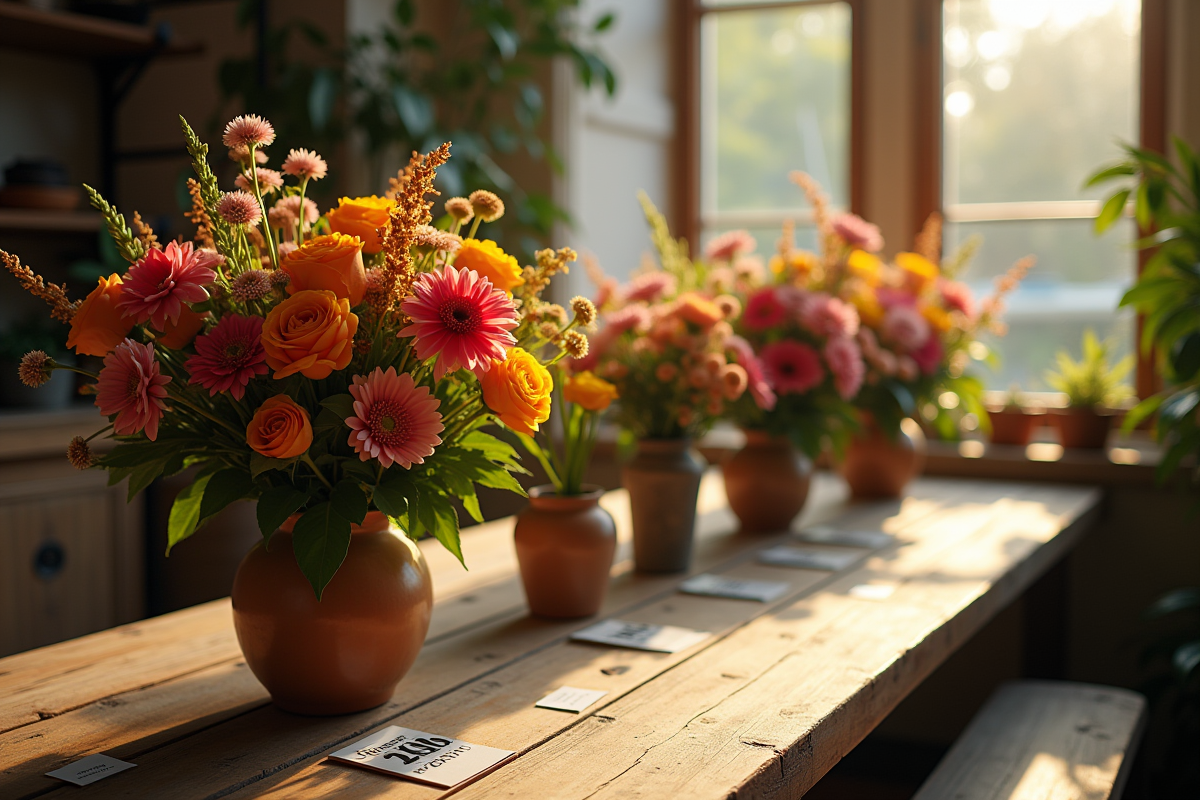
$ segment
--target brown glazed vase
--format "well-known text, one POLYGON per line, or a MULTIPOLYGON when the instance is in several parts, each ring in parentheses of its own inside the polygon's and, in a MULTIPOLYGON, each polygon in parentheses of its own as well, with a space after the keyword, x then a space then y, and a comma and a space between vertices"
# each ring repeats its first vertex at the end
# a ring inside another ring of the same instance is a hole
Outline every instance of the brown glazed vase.
POLYGON ((582 618, 600 611, 606 594, 616 546, 616 527, 611 515, 598 505, 604 491, 599 487, 583 486, 584 493, 577 496, 558 496, 552 486, 538 486, 529 492, 530 505, 517 515, 514 538, 523 586, 531 613, 535 616, 556 619, 582 618))
POLYGON ((347 714, 378 706, 391 698, 396 686, 416 660, 428 629, 433 603, 429 570, 418 546, 401 533, 390 529, 386 515, 372 510, 361 525, 353 526, 348 555, 318 600, 293 555, 291 528, 298 517, 293 517, 271 538, 269 551, 259 542, 244 558, 235 576, 232 594, 234 625, 246 662, 278 707, 290 712, 312 715, 347 714))
POLYGON ((1095 409, 1087 407, 1069 407, 1062 409, 1057 409, 1052 418, 1058 431, 1061 445, 1065 448, 1077 448, 1094 449, 1105 448, 1113 416, 1099 413, 1095 409))
POLYGON ((741 522, 742 530, 755 533, 786 531, 804 506, 808 495, 813 469, 812 462, 796 450, 785 437, 776 437, 760 430, 745 430, 746 444, 722 464, 725 489, 730 507, 741 522))
POLYGON ((707 462, 694 449, 690 438, 673 439, 640 439, 635 457, 622 470, 622 483, 629 492, 633 530, 635 567, 638 571, 652 573, 673 573, 686 571, 690 567, 699 486, 707 462))
POLYGON ((924 463, 926 444, 924 435, 917 424, 902 425, 895 441, 890 440, 872 419, 864 419, 863 430, 853 439, 846 452, 841 469, 855 499, 882 499, 899 497, 908 483, 920 473, 924 463))

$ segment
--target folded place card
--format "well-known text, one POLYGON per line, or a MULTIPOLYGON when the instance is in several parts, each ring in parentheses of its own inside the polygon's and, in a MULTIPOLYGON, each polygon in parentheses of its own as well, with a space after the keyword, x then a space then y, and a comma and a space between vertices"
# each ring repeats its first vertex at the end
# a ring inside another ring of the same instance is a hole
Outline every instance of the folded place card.
POLYGON ((95 754, 79 760, 59 769, 44 774, 56 778, 80 786, 88 785, 109 776, 136 766, 132 763, 122 761, 103 754, 95 754))
POLYGON ((607 691, 583 689, 567 686, 563 686, 538 701, 534 706, 549 709, 579 713, 607 694, 607 691))
POLYGON ((686 580, 678 587, 683 593, 767 602, 774 600, 785 594, 792 586, 788 582, 732 578, 709 574, 700 574, 686 580))
POLYGON ((606 620, 572 634, 571 638, 575 640, 657 652, 676 653, 710 637, 712 633, 671 626, 666 626, 617 620, 606 620))
POLYGON ((832 571, 838 571, 844 569, 862 558, 862 554, 853 552, 824 550, 816 548, 779 545, 763 551, 758 555, 761 563, 777 566, 832 571))
POLYGON ((853 586, 849 591, 849 595, 863 599, 874 600, 883 600, 889 598, 895 591, 895 585, 883 584, 861 584, 853 586))
POLYGON ((457 739, 396 726, 389 726, 330 755, 332 760, 381 772, 442 788, 451 788, 488 770, 515 755, 515 752, 470 743, 457 739))
POLYGON ((803 529, 797 533, 798 537, 806 541, 823 544, 862 547, 877 549, 884 547, 894 542, 894 537, 882 531, 868 530, 845 530, 826 525, 818 525, 803 529))

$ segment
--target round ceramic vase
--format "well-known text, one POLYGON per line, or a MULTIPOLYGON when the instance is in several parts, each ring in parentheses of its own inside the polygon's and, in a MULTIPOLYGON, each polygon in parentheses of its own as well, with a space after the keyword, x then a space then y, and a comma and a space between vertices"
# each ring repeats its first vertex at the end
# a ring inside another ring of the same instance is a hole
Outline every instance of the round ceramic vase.
POLYGON ((693 446, 690 438, 674 439, 640 439, 635 457, 623 468, 622 481, 629 494, 633 529, 635 567, 639 572, 658 573, 685 572, 690 567, 699 487, 706 463, 693 446))
POLYGON ((873 420, 867 420, 860 434, 856 435, 847 449, 841 468, 843 476, 849 485, 852 497, 856 499, 887 499, 900 497, 908 483, 918 475, 923 467, 926 446, 925 438, 918 425, 910 421, 902 425, 895 441, 889 439, 873 420))
POLYGON ((722 464, 725 489, 730 507, 738 518, 743 531, 754 533, 786 531, 805 504, 809 491, 813 468, 812 462, 796 450, 786 438, 772 436, 760 430, 745 430, 746 444, 722 464))

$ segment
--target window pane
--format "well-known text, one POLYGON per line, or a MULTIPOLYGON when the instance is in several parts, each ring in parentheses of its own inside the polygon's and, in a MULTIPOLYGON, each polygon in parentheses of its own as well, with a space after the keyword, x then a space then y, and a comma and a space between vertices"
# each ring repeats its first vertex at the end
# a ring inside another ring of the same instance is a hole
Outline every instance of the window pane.
POLYGON ((846 205, 849 167, 850 9, 844 2, 825 5, 772 9, 719 11, 706 14, 701 21, 702 212, 707 223, 720 225, 720 212, 755 209, 798 209, 805 206, 800 192, 786 177, 791 170, 804 169, 822 182, 836 205, 846 205))

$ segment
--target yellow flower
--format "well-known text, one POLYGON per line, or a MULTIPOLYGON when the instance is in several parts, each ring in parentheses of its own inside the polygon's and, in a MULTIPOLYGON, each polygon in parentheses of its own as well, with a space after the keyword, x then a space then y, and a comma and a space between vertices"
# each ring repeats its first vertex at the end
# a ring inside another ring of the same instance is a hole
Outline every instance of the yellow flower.
POLYGON ((877 327, 882 321, 884 313, 873 288, 865 284, 860 284, 852 290, 849 299, 858 312, 860 318, 865 325, 872 328, 877 327))
POLYGON ((470 269, 475 271, 482 277, 488 278, 494 287, 503 291, 511 296, 512 290, 523 283, 522 271, 516 258, 506 253, 492 240, 463 239, 453 265, 459 269, 470 269))
POLYGON ((479 377, 484 401, 506 426, 517 432, 532 436, 540 424, 549 419, 553 381, 551 374, 534 356, 521 348, 515 347, 509 350, 504 361, 493 361, 491 367, 479 377))
POLYGON ((589 411, 600 412, 608 408, 611 403, 619 397, 617 388, 611 383, 600 378, 590 371, 583 371, 568 379, 563 390, 563 399, 567 402, 574 403, 589 411))
POLYGON ((939 274, 939 269, 937 265, 920 255, 909 252, 900 252, 895 257, 895 264, 903 269, 909 281, 918 292, 926 286, 936 280, 939 274))
POLYGON ((327 212, 326 217, 333 232, 356 236, 365 243, 363 251, 369 254, 374 254, 382 251, 382 240, 377 230, 386 226, 393 201, 385 197, 369 196, 356 198, 343 197, 339 201, 339 206, 327 212))
POLYGON ((881 260, 874 255, 862 250, 857 249, 852 251, 847 260, 847 265, 851 272, 872 286, 879 284, 883 266, 881 260))
POLYGON ((953 323, 950 314, 945 310, 933 304, 926 304, 920 309, 920 313, 930 324, 936 330, 943 333, 947 331, 951 328, 953 323))

